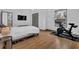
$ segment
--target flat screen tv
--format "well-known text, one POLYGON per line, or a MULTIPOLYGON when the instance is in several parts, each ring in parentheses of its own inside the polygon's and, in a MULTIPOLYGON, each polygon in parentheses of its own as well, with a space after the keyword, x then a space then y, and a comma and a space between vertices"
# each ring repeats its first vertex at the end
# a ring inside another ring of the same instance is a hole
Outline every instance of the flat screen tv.
POLYGON ((18 15, 18 20, 28 20, 26 18, 28 17, 23 15, 18 15))

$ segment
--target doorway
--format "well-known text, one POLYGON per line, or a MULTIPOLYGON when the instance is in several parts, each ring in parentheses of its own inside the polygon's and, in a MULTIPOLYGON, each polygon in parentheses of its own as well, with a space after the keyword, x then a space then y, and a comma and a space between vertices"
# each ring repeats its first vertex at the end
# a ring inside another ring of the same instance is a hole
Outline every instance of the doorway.
POLYGON ((13 16, 12 12, 2 11, 1 12, 1 20, 2 18, 1 23, 2 24, 6 26, 11 26, 9 27, 13 26, 13 21, 12 23, 13 19, 12 20, 13 16))

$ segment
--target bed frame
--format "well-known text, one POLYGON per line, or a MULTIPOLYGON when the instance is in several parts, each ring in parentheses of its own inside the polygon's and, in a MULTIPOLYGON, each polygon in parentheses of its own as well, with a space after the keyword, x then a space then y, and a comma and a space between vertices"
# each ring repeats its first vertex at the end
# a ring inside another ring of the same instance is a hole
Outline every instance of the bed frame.
POLYGON ((29 36, 25 37, 12 41, 12 44, 15 44, 21 41, 25 41, 23 40, 28 39, 39 35, 39 33, 35 33, 29 36))

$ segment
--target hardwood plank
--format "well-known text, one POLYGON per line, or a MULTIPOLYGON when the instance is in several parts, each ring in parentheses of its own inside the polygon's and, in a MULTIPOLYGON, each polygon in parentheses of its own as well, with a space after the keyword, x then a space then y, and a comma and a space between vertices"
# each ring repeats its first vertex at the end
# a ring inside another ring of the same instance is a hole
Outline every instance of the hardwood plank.
POLYGON ((39 35, 28 39, 27 38, 23 40, 25 41, 23 41, 19 42, 13 45, 13 48, 16 49, 55 49, 56 48, 61 49, 74 48, 79 48, 79 42, 74 41, 64 38, 58 37, 52 34, 49 34, 52 32, 48 31, 41 31, 39 35))

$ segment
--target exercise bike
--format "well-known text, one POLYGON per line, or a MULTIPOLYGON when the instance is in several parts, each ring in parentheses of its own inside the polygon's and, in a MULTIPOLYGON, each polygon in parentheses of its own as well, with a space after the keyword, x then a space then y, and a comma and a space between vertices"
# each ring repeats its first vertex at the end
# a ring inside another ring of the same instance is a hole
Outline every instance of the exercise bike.
POLYGON ((59 24, 59 28, 57 30, 57 35, 60 36, 64 35, 65 36, 70 37, 73 41, 75 38, 72 34, 72 28, 77 28, 78 26, 73 23, 69 23, 70 27, 71 26, 68 31, 66 28, 65 30, 65 26, 64 28, 63 26, 60 22, 59 24))

